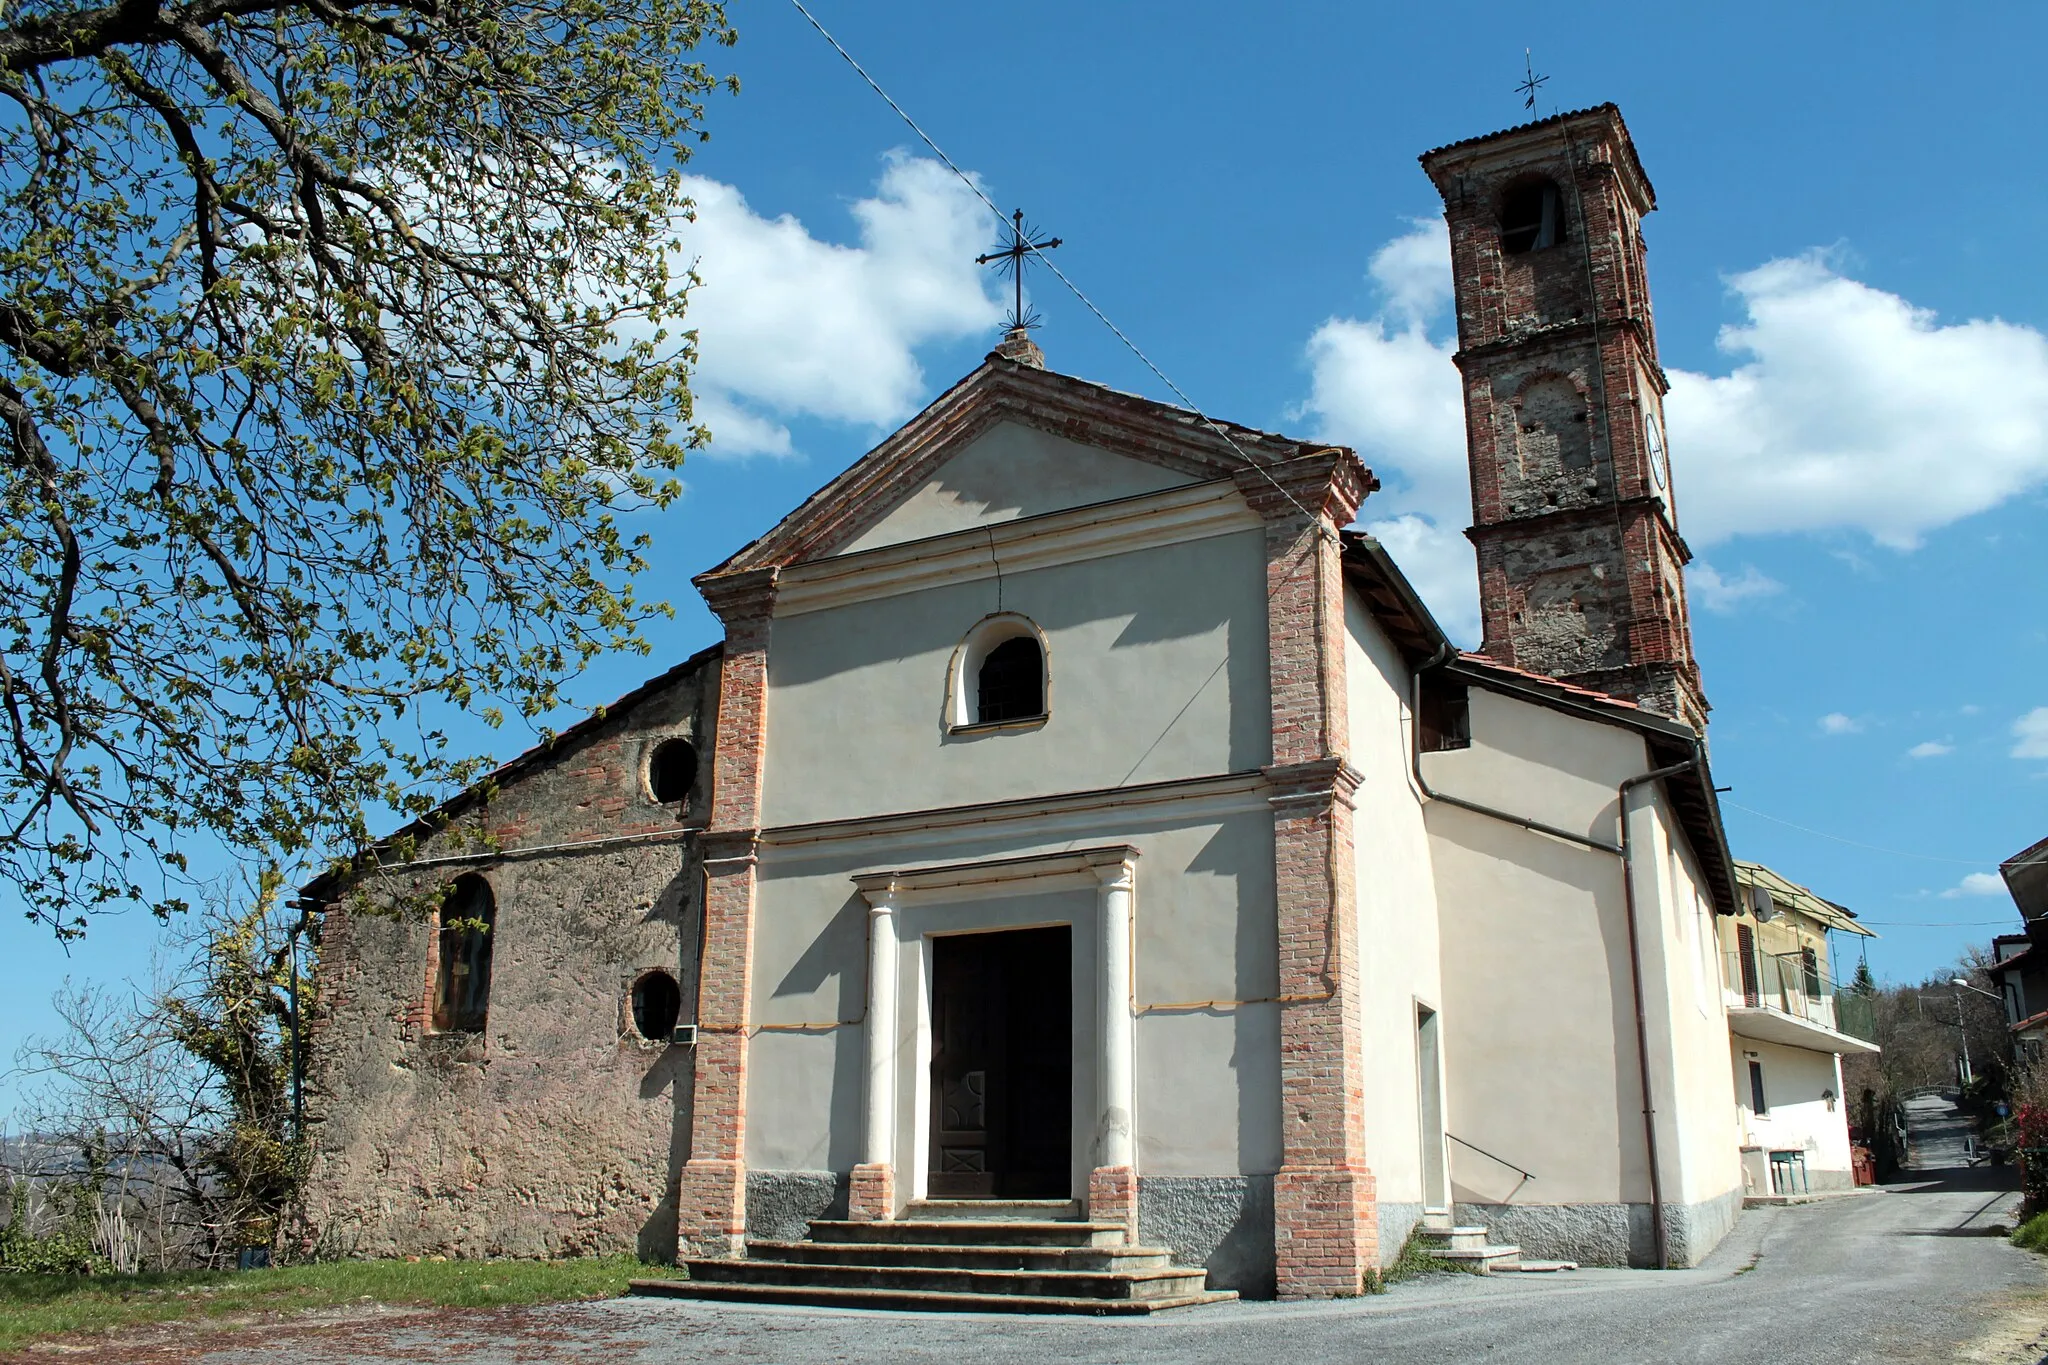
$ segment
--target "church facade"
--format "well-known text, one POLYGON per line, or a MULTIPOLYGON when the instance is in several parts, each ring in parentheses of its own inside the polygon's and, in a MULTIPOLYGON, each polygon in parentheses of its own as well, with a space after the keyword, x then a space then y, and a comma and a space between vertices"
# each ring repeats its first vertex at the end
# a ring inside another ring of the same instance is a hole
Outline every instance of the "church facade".
POLYGON ((1715 921, 1737 905, 1702 737, 1707 705, 1691 652, 1638 223, 1655 203, 1618 112, 1605 105, 1428 154, 1452 224, 1486 642, 1467 654, 1447 640, 1381 545, 1347 529, 1377 482, 1352 451, 1223 424, 1051 371, 1023 332, 759 539, 695 581, 726 629, 723 644, 505 771, 386 877, 493 915, 443 910, 453 928, 361 913, 361 885, 317 884, 327 1001, 316 1045, 314 1215, 367 1249, 744 1255, 750 1238, 798 1238, 814 1219, 889 1221, 941 1200, 1066 1200, 1240 1292, 1294 1297, 1353 1294, 1425 1223, 1483 1223, 1531 1253, 1602 1264, 1692 1265, 1726 1234, 1743 1199, 1715 921), (657 760, 684 739, 703 760, 683 783, 657 760))

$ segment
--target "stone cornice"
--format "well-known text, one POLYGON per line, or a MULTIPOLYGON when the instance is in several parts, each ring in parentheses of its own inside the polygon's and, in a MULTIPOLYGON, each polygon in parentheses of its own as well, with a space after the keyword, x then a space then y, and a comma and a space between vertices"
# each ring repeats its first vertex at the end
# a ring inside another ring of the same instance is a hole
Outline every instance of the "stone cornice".
POLYGON ((1365 498, 1381 485, 1351 449, 1331 446, 1316 453, 1278 463, 1238 469, 1232 474, 1248 505, 1266 521, 1282 521, 1303 516, 1329 517, 1338 528, 1350 523, 1365 498))
POLYGON ((1340 802, 1349 809, 1353 804, 1353 797, 1364 776, 1341 757, 1333 756, 1300 763, 1268 767, 1262 771, 1274 790, 1267 800, 1277 813, 1298 814, 1304 809, 1321 810, 1340 802))
POLYGON ((1597 334, 1603 339, 1625 333, 1635 341, 1645 367, 1653 373, 1661 387, 1659 393, 1669 393, 1668 377, 1655 359, 1654 341, 1645 318, 1634 314, 1601 317, 1597 326, 1592 320, 1582 318, 1519 330, 1509 335, 1461 348, 1452 358, 1463 373, 1467 361, 1484 361, 1501 355, 1523 357, 1538 353, 1539 348, 1561 349, 1592 342, 1597 334))
POLYGON ((753 829, 723 829, 719 830, 705 830, 700 833, 698 846, 702 861, 706 863, 754 863, 761 831, 753 829))
POLYGON ((1219 815, 1234 810, 1257 809, 1267 789, 1267 779, 1257 770, 923 810, 916 810, 762 829, 761 847, 778 860, 825 854, 861 838, 887 838, 898 844, 909 835, 940 843, 960 838, 963 831, 1003 829, 1022 839, 1020 828, 1035 823, 1099 823, 1110 812, 1130 823, 1142 823, 1149 811, 1172 807, 1178 816, 1194 805, 1219 815))
POLYGON ((851 878, 856 888, 871 907, 908 905, 931 901, 955 901, 1010 894, 1017 883, 1062 884, 1076 889, 1118 885, 1133 876, 1140 851, 1132 845, 1113 844, 1053 853, 861 873, 851 878))
POLYGON ((1671 538, 1681 565, 1691 562, 1692 554, 1672 520, 1670 508, 1661 497, 1639 495, 1578 506, 1550 508, 1524 514, 1514 514, 1467 528, 1464 534, 1476 544, 1506 536, 1564 529, 1587 524, 1612 522, 1617 515, 1625 517, 1644 512, 1652 512, 1671 538))
POLYGON ((765 619, 772 615, 778 590, 778 569, 769 568, 732 572, 713 572, 700 575, 693 580, 710 608, 728 628, 741 623, 765 619))

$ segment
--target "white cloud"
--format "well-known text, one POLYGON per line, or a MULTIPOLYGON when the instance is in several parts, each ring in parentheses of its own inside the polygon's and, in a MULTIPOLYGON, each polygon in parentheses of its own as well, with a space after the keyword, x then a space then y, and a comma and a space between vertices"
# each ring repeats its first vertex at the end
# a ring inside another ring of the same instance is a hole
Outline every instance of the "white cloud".
POLYGON ((1956 886, 1942 892, 1941 897, 1945 899, 1955 899, 1966 897, 2001 895, 2006 891, 2005 883, 1996 874, 1982 873, 1973 873, 1965 875, 1956 886))
POLYGON ((1681 511, 1691 536, 1707 543, 1740 533, 1856 527, 1895 548, 1910 548, 1927 532, 1988 508, 2048 479, 2048 339, 2032 329, 1989 319, 1941 325, 1930 310, 1837 273, 1821 254, 1772 261, 1727 281, 1748 317, 1721 330, 1719 349, 1742 362, 1726 377, 1673 371, 1668 408, 1680 478, 1681 511))
POLYGON ((1925 741, 1915 745, 1906 752, 1909 757, 1917 759, 1945 756, 1954 753, 1954 745, 1935 741, 1925 741))
POLYGON ((1354 446, 1385 484, 1364 506, 1364 529, 1382 539, 1450 633, 1468 644, 1477 643, 1479 624, 1475 557, 1462 531, 1471 518, 1460 381, 1451 359, 1456 343, 1430 337, 1429 324, 1443 312, 1451 297, 1448 234, 1442 221, 1415 220, 1411 231, 1382 246, 1372 259, 1369 272, 1384 302, 1371 319, 1330 318, 1318 328, 1305 347, 1311 371, 1311 393, 1296 414, 1314 422, 1318 438, 1354 446))
POLYGON ((1826 714, 1820 718, 1818 725, 1821 733, 1832 736, 1861 733, 1864 728, 1862 722, 1840 712, 1826 714))
POLYGON ((1687 586, 1691 596, 1708 610, 1723 614, 1732 613, 1746 600, 1774 595, 1783 591, 1783 585, 1750 565, 1744 564, 1741 574, 1726 578, 1705 561, 1696 561, 1687 570, 1687 586))
POLYGON ((883 428, 914 413, 925 396, 925 379, 914 352, 921 345, 995 329, 1003 312, 973 257, 987 235, 986 209, 949 171, 931 159, 891 156, 872 195, 850 205, 860 238, 857 247, 822 241, 792 215, 764 218, 754 212, 736 187, 700 177, 685 177, 685 191, 695 202, 695 220, 678 226, 686 267, 693 259, 702 283, 690 296, 685 323, 699 332, 699 363, 693 383, 700 402, 699 420, 714 431, 713 453, 785 455, 795 452, 785 420, 800 415, 883 428))
POLYGON ((2022 759, 2048 759, 2048 706, 2034 708, 2014 723, 2011 731, 2017 743, 2010 753, 2012 757, 2022 759))
MULTIPOLYGON (((1681 523, 1695 547, 1743 534, 1856 528, 1891 548, 1910 549, 1928 532, 2048 482, 2048 336, 1994 319, 1943 325, 1925 308, 1840 274, 1822 254, 1770 261, 1727 281, 1745 320, 1721 329, 1719 347, 1736 365, 1721 377, 1673 369, 1667 409, 1681 523)), ((1420 220, 1374 254, 1369 271, 1382 303, 1368 319, 1331 317, 1307 341, 1311 391, 1297 414, 1314 420, 1319 437, 1355 446, 1388 486, 1366 504, 1369 530, 1404 518, 1426 574, 1472 557, 1461 533, 1470 518, 1461 397, 1446 306, 1451 297, 1448 239, 1442 222, 1420 220)), ((1730 581, 1700 562, 1691 579, 1709 611, 1769 593, 1769 579, 1750 570, 1730 581)), ((1476 624, 1476 584, 1448 576, 1430 600, 1454 631, 1476 624)))

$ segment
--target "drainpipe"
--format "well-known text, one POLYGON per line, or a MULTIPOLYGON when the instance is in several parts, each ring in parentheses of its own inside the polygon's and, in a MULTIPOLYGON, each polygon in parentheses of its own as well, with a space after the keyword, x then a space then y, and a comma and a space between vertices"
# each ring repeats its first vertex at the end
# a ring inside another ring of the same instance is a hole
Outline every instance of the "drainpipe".
POLYGON ((1623 780, 1617 790, 1619 841, 1610 842, 1434 790, 1426 780, 1421 766, 1420 731, 1421 687, 1424 676, 1446 664, 1457 651, 1447 642, 1411 674, 1410 764, 1417 788, 1425 798, 1615 856, 1620 859, 1630 957, 1632 1001, 1634 1007, 1653 1235, 1659 1269, 1670 1269, 1669 1237, 1663 1207, 1663 1193, 1648 1043, 1647 1013, 1633 877, 1628 799, 1635 788, 1696 768, 1701 760, 1696 740, 1688 759, 1623 780))

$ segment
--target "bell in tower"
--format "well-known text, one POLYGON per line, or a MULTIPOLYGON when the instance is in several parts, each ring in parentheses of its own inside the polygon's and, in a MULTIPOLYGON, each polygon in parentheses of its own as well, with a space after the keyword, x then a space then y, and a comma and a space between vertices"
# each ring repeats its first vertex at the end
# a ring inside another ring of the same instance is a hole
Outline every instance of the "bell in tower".
POLYGON ((1682 569, 1691 556, 1678 532, 1661 408, 1668 385, 1659 364, 1645 274, 1641 221, 1656 202, 1617 107, 1607 104, 1435 149, 1420 159, 1444 199, 1452 249, 1472 497, 1486 655, 1506 664, 1625 698, 1704 730, 1708 710, 1692 651, 1682 569))

